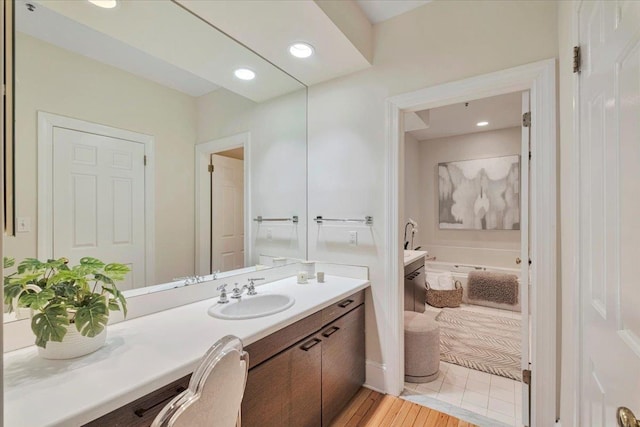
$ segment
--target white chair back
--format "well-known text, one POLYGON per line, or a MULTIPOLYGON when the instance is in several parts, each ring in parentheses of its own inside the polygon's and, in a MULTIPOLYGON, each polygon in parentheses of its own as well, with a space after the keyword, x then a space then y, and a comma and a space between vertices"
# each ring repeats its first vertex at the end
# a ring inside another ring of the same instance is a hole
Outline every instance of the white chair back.
POLYGON ((214 344, 207 352, 191 377, 188 389, 177 396, 165 406, 153 422, 152 427, 204 427, 208 426, 223 427, 234 427, 239 425, 241 403, 245 388, 248 370, 248 355, 244 350, 240 339, 230 335, 224 337, 214 344))

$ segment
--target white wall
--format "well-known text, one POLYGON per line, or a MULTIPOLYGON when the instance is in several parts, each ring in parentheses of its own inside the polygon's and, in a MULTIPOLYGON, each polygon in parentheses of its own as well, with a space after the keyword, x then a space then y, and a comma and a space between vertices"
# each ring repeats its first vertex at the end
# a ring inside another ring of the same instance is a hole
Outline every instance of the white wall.
POLYGON ((5 255, 20 259, 36 256, 37 218, 36 214, 37 138, 37 110, 155 136, 156 186, 155 200, 156 206, 156 282, 165 282, 174 277, 192 274, 194 253, 194 192, 183 189, 194 188, 193 164, 195 133, 196 105, 192 97, 112 67, 57 47, 21 33, 16 33, 16 215, 31 217, 31 231, 4 238, 5 255))
POLYGON ((405 135, 405 176, 410 175, 418 179, 418 185, 405 180, 405 213, 415 209, 412 205, 418 202, 418 217, 412 217, 418 221, 419 231, 414 241, 415 246, 421 246, 440 261, 477 265, 518 268, 514 260, 520 255, 520 230, 462 230, 440 229, 438 219, 438 185, 437 164, 445 162, 511 155, 520 155, 521 147, 521 127, 510 128, 421 141, 417 143, 418 149, 417 160, 413 141, 408 142, 405 135))
POLYGON ((251 171, 250 188, 251 200, 250 217, 284 217, 299 216, 300 221, 297 226, 290 223, 252 223, 252 237, 253 257, 250 264, 258 264, 260 255, 306 258, 307 231, 306 226, 307 183, 306 178, 307 164, 306 141, 306 88, 259 104, 252 102, 224 89, 220 89, 198 99, 198 142, 204 142, 244 132, 250 132, 250 143, 249 156, 251 171))
POLYGON ((374 215, 374 225, 370 228, 360 228, 360 246, 355 248, 345 244, 349 228, 332 227, 330 232, 320 233, 315 225, 310 225, 309 258, 369 266, 372 285, 372 298, 367 307, 367 358, 371 361, 368 382, 375 387, 385 390, 385 382, 377 378, 385 361, 378 331, 383 326, 389 310, 385 298, 387 287, 400 285, 396 283, 385 283, 384 268, 390 252, 384 246, 384 231, 388 225, 384 191, 385 169, 385 98, 401 93, 557 56, 557 3, 549 1, 529 1, 507 2, 497 1, 465 2, 437 1, 374 26, 376 44, 373 68, 309 88, 309 215, 374 215))
MULTIPOLYGON (((421 143, 409 133, 405 133, 405 166, 404 171, 405 205, 404 220, 403 225, 406 225, 411 218, 418 223, 418 232, 414 237, 414 248, 423 245, 425 225, 421 211, 421 207, 425 202, 423 198, 422 191, 424 184, 424 179, 422 176, 422 164, 420 154, 421 143)), ((411 245, 411 227, 407 227, 407 240, 411 245)))

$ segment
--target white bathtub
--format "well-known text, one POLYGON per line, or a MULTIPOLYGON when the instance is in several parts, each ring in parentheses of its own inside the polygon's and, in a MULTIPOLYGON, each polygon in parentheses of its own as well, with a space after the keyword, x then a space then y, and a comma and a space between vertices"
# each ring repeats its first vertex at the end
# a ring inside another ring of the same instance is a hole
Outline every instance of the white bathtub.
POLYGON ((449 271, 453 274, 453 278, 461 283, 463 290, 463 303, 468 304, 479 305, 507 310, 517 312, 521 312, 520 297, 518 299, 518 304, 514 305, 502 304, 483 301, 476 301, 470 302, 467 295, 467 287, 468 273, 472 271, 477 270, 514 274, 518 276, 518 282, 520 283, 521 270, 519 269, 485 266, 475 266, 437 261, 427 261, 425 264, 426 269, 445 271, 449 271))

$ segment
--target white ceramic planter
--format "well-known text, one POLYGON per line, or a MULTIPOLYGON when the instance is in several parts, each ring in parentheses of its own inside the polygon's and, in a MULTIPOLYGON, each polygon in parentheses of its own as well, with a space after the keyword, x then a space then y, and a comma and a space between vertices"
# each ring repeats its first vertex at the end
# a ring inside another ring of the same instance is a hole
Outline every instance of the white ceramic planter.
POLYGON ((100 334, 92 338, 82 336, 77 330, 74 324, 70 324, 62 342, 56 342, 48 341, 46 348, 38 347, 39 356, 46 359, 69 359, 79 357, 94 352, 105 344, 107 333, 106 327, 100 334))

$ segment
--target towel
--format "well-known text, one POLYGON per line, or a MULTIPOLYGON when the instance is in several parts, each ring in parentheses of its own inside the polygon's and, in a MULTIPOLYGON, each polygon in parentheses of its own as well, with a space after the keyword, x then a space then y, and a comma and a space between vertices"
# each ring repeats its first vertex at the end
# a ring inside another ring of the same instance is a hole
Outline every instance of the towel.
POLYGON ((426 270, 426 281, 428 289, 437 290, 451 290, 455 289, 455 285, 453 279, 452 273, 447 271, 435 270, 426 270))
POLYGON ((470 300, 481 300, 512 305, 516 305, 518 301, 518 275, 486 271, 473 271, 468 274, 467 289, 468 287, 468 296, 470 300))

